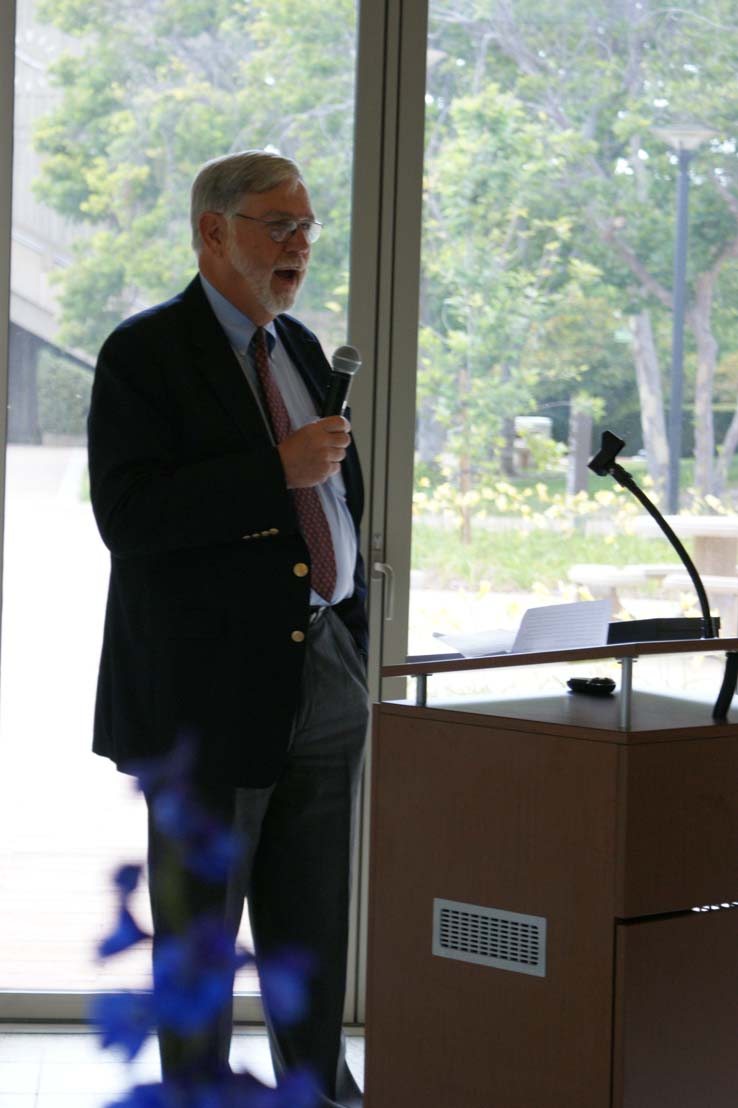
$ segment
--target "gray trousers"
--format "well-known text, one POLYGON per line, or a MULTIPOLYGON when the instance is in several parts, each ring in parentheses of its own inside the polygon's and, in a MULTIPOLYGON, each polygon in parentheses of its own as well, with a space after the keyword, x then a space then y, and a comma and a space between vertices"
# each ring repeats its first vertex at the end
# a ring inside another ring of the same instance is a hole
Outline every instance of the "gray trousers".
MULTIPOLYGON (((368 718, 368 699, 364 664, 345 625, 328 609, 309 627, 299 709, 293 727, 288 758, 277 783, 264 789, 224 789, 207 797, 210 808, 234 828, 238 844, 237 860, 226 885, 205 881, 179 868, 178 917, 181 921, 183 898, 190 918, 207 911, 223 918, 235 939, 246 899, 257 958, 288 948, 306 950, 317 967, 309 985, 309 1009, 304 1019, 289 1026, 277 1026, 264 1006, 275 1073, 306 1065, 316 1074, 324 1093, 323 1104, 361 1105, 360 1093, 345 1062, 342 1021, 345 994, 352 851, 358 793, 368 718)), ((164 1077, 185 1077, 187 1073, 228 1064, 233 1011, 231 1006, 213 1027, 193 1038, 161 1031, 159 1038, 164 1077)), ((149 882, 156 938, 178 930, 168 923, 167 894, 175 850, 149 818, 149 882)))

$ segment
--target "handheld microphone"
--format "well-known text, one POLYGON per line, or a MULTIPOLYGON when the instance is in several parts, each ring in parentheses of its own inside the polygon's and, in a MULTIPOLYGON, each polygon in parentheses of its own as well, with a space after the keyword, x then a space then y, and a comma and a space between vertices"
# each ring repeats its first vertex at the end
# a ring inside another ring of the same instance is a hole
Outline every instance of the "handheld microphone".
POLYGON ((361 365, 361 357, 358 351, 352 346, 346 345, 336 349, 332 357, 332 371, 330 381, 321 412, 321 418, 343 414, 353 377, 361 365))

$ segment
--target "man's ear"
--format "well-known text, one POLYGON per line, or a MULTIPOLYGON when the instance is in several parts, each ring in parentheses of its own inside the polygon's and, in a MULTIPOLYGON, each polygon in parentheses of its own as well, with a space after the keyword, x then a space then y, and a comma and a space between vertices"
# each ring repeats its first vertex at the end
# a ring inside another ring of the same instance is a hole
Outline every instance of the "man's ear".
POLYGON ((225 218, 221 213, 206 211, 199 216, 198 227, 205 250, 215 257, 222 257, 225 249, 225 218))

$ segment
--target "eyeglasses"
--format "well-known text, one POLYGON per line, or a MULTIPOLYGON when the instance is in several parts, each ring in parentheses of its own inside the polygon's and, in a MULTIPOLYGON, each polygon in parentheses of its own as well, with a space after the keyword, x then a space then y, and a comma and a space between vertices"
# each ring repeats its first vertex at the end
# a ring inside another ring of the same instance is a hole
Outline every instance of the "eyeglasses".
POLYGON ((302 220, 292 220, 286 219, 266 220, 236 212, 232 214, 239 218, 262 223, 267 229, 269 236, 274 242, 282 243, 291 239, 298 229, 303 233, 309 244, 315 243, 321 234, 323 225, 316 221, 306 219, 302 220))

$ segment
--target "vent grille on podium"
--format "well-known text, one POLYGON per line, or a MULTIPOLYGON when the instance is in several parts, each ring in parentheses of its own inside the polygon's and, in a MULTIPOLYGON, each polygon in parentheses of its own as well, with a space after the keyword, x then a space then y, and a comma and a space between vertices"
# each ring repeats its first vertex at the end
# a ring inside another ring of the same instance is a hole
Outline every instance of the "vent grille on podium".
POLYGON ((546 918, 436 898, 434 902, 433 935, 433 955, 541 977, 546 975, 546 918))

